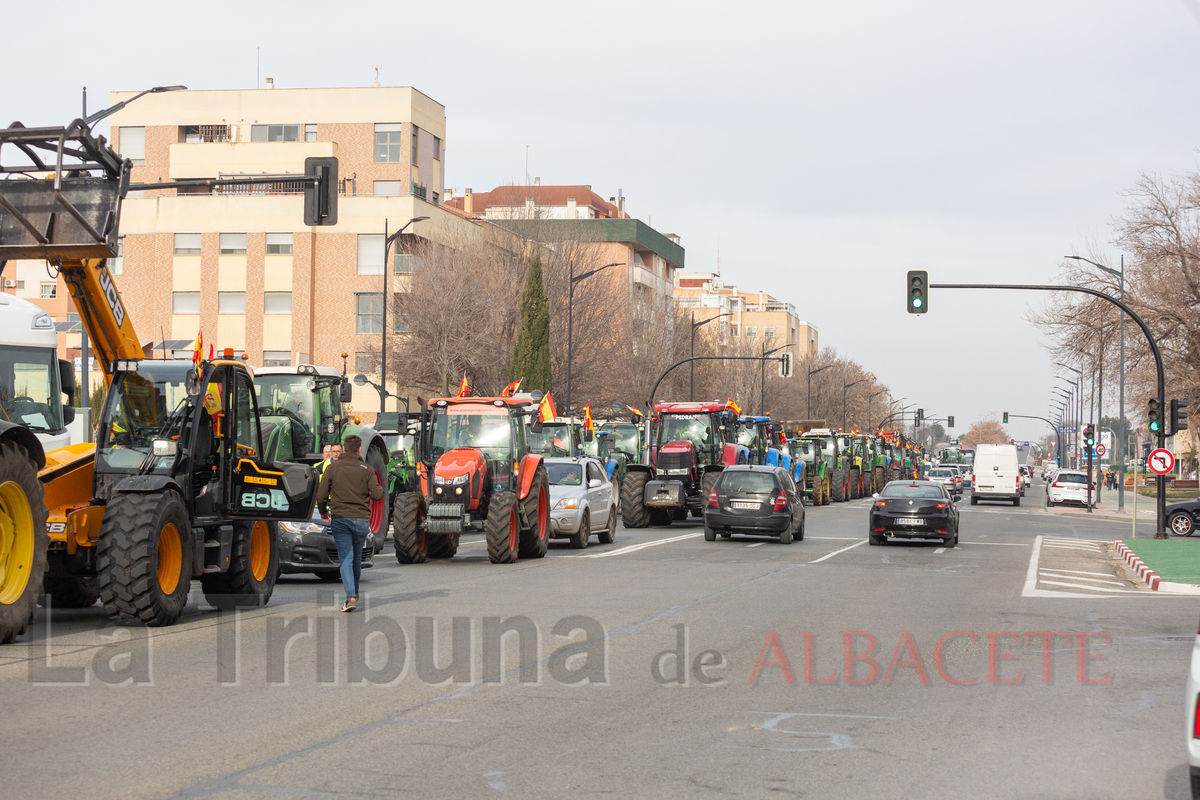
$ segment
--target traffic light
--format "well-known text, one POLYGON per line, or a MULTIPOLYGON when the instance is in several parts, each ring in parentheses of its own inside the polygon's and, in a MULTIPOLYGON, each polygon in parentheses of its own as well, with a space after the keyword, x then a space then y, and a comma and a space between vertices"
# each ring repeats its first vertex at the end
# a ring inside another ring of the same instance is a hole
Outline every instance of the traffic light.
POLYGON ((1173 399, 1170 404, 1171 412, 1171 433, 1174 435, 1188 428, 1187 413, 1184 409, 1188 406, 1187 402, 1173 399))
POLYGON ((1002 415, 1002 420, 1003 424, 1008 424, 1009 422, 1009 417, 1008 412, 1004 411, 1002 415))
POLYGON ((1093 447, 1095 444, 1094 431, 1093 427, 1089 425, 1090 426, 1085 427, 1084 434, 1085 445, 1089 448, 1093 447))
POLYGON ((949 414, 947 422, 947 427, 949 428, 953 428, 954 426, 954 416, 949 414))
POLYGON ((307 157, 305 161, 305 177, 320 180, 305 183, 303 199, 303 220, 305 226, 328 226, 337 224, 338 186, 338 159, 334 157, 307 157))
POLYGON ((785 351, 780 355, 779 376, 783 378, 790 378, 793 374, 793 354, 789 351, 785 351))
POLYGON ((1159 398, 1152 398, 1149 400, 1148 417, 1148 427, 1151 432, 1157 433, 1161 431, 1161 408, 1159 398))
POLYGON ((917 408, 914 421, 916 426, 920 426, 922 422, 924 417, 924 412, 922 408, 917 408))
POLYGON ((927 292, 928 288, 928 272, 923 270, 912 270, 907 272, 907 311, 911 314, 923 314, 927 312, 928 308, 927 292))

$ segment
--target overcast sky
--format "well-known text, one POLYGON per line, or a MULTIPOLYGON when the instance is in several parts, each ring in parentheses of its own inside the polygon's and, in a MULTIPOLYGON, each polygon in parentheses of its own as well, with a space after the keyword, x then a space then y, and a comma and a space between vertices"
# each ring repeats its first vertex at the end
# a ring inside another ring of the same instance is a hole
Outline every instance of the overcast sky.
MULTIPOLYGON (((1192 170, 1200 131, 1200 4, 1197 0, 941 1, 726 3, 695 2, 517 3, 306 2, 176 6, 116 1, 99 10, 94 3, 54 2, 63 35, 53 33, 43 8, 27 3, 6 8, 2 115, 32 125, 63 124, 78 115, 80 88, 87 84, 94 111, 111 91, 178 83, 197 89, 251 88, 256 82, 256 48, 261 48, 261 76, 281 87, 368 86, 378 64, 384 85, 412 85, 447 107, 447 187, 483 191, 527 176, 548 183, 585 183, 607 198, 623 190, 629 213, 683 239, 688 271, 716 270, 718 256, 725 281, 792 302, 828 345, 857 360, 893 389, 940 416, 955 414, 960 434, 973 420, 1001 412, 1046 414, 1053 371, 1036 332, 1023 320, 1029 293, 934 291, 924 318, 905 314, 904 271, 924 267, 941 282, 1050 282, 1063 255, 1096 245, 1115 264, 1111 225, 1138 173, 1192 170)), ((1012 435, 1033 440, 1046 431, 1040 423, 1013 422, 1012 435)))

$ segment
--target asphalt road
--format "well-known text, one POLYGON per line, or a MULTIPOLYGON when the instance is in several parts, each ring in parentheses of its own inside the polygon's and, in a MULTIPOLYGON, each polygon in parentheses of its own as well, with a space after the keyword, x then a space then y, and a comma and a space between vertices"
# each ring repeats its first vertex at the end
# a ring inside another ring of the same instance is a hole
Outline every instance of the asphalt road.
POLYGON ((306 577, 284 578, 269 608, 233 617, 207 609, 197 588, 185 623, 155 631, 107 627, 101 608, 55 613, 48 646, 45 625, 0 652, 0 733, 4 796, 16 798, 314 797, 538 797, 603 794, 621 797, 756 796, 949 798, 1186 797, 1183 691, 1200 602, 1144 591, 1097 544, 1125 534, 1120 523, 1054 517, 1040 510, 1040 482, 1020 507, 962 504, 961 546, 947 550, 934 543, 865 545, 867 500, 810 509, 805 540, 786 546, 764 539, 703 540, 698 522, 619 533, 616 543, 575 552, 556 542, 545 560, 491 566, 481 543, 466 543, 454 560, 400 567, 389 546, 363 578, 368 612, 339 614, 340 590, 306 577), (505 639, 502 665, 496 665, 496 617, 524 630, 505 639), (852 659, 847 677, 845 644, 877 660, 852 659), (365 637, 371 650, 365 662, 354 651, 365 637))

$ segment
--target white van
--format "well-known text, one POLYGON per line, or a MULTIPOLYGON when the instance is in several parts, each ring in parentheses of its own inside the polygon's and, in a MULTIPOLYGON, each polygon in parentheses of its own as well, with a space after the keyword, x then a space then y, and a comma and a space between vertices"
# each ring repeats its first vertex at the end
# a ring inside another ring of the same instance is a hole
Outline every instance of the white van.
POLYGON ((1023 480, 1019 465, 1017 449, 1015 445, 997 445, 979 444, 976 448, 973 470, 971 504, 976 506, 979 500, 1011 500, 1014 506, 1019 506, 1023 480))

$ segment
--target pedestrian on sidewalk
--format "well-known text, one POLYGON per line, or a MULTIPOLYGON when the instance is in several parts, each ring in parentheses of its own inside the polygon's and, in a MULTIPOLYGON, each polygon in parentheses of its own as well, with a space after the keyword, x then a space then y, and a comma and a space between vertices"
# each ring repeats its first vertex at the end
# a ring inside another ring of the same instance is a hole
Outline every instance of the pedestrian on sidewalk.
POLYGON ((370 501, 383 499, 383 490, 376 472, 364 462, 359 454, 362 437, 352 435, 345 437, 342 455, 329 464, 322 477, 317 496, 317 504, 322 520, 330 521, 330 532, 336 543, 339 561, 339 569, 346 595, 342 611, 349 612, 356 610, 360 584, 362 551, 369 532, 370 501))

